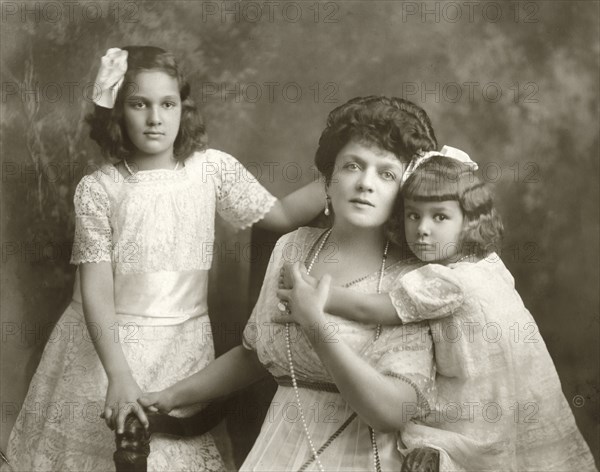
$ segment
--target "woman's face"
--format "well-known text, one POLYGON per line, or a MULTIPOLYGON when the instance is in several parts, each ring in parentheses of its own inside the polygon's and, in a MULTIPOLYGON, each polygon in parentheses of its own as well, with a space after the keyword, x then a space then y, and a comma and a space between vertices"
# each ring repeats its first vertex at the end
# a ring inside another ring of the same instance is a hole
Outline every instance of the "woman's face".
POLYGON ((352 140, 341 149, 336 158, 334 170, 327 192, 330 197, 335 214, 335 225, 342 224, 362 228, 383 226, 390 218, 400 187, 400 179, 404 171, 404 166, 393 153, 373 145, 352 140))
POLYGON ((162 71, 151 70, 138 73, 133 80, 135 84, 135 92, 126 98, 124 105, 124 120, 127 133, 131 141, 137 149, 138 153, 155 156, 162 153, 167 157, 172 157, 174 143, 178 133, 181 119, 182 107, 177 79, 162 71))

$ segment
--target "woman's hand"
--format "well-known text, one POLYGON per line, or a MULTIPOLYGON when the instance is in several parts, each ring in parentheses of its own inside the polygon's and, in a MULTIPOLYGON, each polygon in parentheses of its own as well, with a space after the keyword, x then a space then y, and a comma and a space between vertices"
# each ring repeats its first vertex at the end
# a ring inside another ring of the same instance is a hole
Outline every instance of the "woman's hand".
POLYGON ((439 450, 429 447, 424 447, 422 448, 414 449, 407 455, 402 466, 401 471, 422 472, 430 472, 439 470, 440 455, 439 450))
POLYGON ((144 427, 148 429, 149 425, 147 417, 141 406, 136 400, 141 396, 142 391, 131 375, 128 373, 114 378, 109 378, 106 400, 103 416, 108 426, 114 430, 116 427, 118 435, 123 433, 125 420, 129 413, 134 412, 144 427))
POLYGON ((139 403, 150 411, 164 413, 168 414, 174 407, 174 404, 171 392, 168 388, 158 392, 145 392, 138 400, 139 403))
POLYGON ((284 263, 280 270, 279 282, 278 287, 280 289, 289 289, 293 288, 291 274, 290 269, 292 265, 288 263, 284 263))
MULTIPOLYGON (((294 287, 292 271, 294 264, 288 263, 284 263, 280 270, 279 285, 279 289, 289 290, 294 287)), ((298 263, 299 269, 302 276, 303 280, 312 286, 316 288, 318 281, 317 279, 309 275, 306 268, 303 264, 298 263)))
POLYGON ((291 317, 291 320, 299 324, 304 328, 312 327, 323 322, 325 306, 328 297, 331 280, 330 276, 326 274, 313 286, 310 281, 305 280, 301 270, 300 263, 296 263, 291 266, 290 271, 292 277, 293 289, 286 291, 279 290, 277 294, 287 301, 291 317))

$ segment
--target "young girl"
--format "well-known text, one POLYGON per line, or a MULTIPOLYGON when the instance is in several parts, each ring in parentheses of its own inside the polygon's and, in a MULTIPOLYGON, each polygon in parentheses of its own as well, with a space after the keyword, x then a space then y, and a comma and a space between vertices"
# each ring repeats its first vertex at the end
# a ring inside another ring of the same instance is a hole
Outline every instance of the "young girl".
MULTIPOLYGON (((79 265, 72 302, 60 319, 48 343, 9 440, 8 457, 14 470, 74 471, 113 470, 114 435, 100 418, 101 414, 112 428, 133 410, 145 425, 148 420, 136 401, 143 390, 162 389, 204 368, 214 357, 207 307, 207 284, 213 244, 215 211, 239 229, 256 223, 283 232, 313 218, 323 206, 325 196, 316 182, 277 202, 231 155, 205 147, 204 129, 190 95, 190 89, 172 55, 156 47, 131 47, 108 50, 98 76, 99 104, 90 118, 91 136, 107 156, 120 159, 83 178, 75 191, 76 230, 71 263, 79 265)), ((156 434, 152 439, 148 470, 222 470, 223 463, 210 435, 176 440, 156 434)), ((192 410, 174 413, 188 416, 192 410)))
MULTIPOLYGON (((325 308, 328 312, 360 321, 401 324, 429 321, 435 347, 438 399, 436 406, 424 421, 409 423, 402 431, 402 440, 408 449, 429 446, 440 450, 440 470, 581 471, 596 470, 590 451, 578 430, 564 395, 554 366, 534 320, 523 304, 514 287, 514 280, 494 250, 503 232, 500 218, 494 207, 490 191, 475 174, 476 166, 465 153, 446 147, 443 153, 427 153, 411 163, 403 188, 405 238, 409 248, 425 265, 401 277, 389 295, 360 295, 341 288, 332 288, 325 308)), ((306 290, 306 285, 315 285, 315 280, 305 275, 294 279, 294 290, 306 290)), ((291 295, 287 289, 277 292, 282 299, 289 299, 291 295)))

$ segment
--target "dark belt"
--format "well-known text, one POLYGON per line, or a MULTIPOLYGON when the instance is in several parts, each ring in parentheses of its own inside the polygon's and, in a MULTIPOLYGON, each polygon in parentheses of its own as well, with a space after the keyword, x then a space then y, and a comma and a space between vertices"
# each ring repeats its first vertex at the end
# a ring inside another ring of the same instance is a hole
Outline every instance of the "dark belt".
MULTIPOLYGON (((302 388, 317 391, 321 391, 333 393, 340 393, 336 385, 332 383, 324 382, 313 382, 302 380, 297 380, 297 384, 298 388, 302 388)), ((281 376, 279 377, 274 377, 278 385, 288 387, 293 387, 291 376, 281 376)))

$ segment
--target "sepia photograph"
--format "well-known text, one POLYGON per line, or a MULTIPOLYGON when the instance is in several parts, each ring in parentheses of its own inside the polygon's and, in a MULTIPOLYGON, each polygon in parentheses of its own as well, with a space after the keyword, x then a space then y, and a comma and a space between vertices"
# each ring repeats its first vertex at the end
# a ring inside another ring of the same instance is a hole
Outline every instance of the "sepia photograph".
POLYGON ((72 0, 0 0, 0 125, 1 207, 0 333, 0 472, 210 471, 597 472, 600 465, 600 2, 596 0, 413 0, 72 0))

